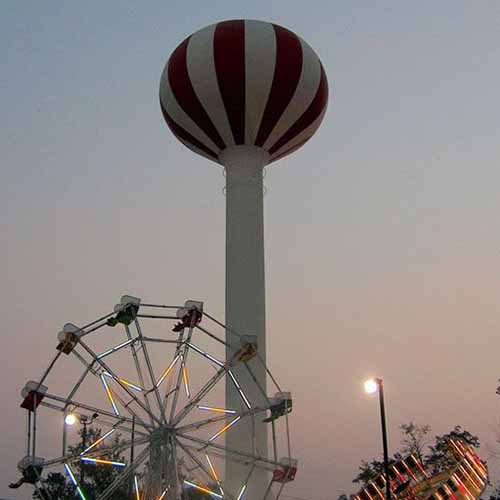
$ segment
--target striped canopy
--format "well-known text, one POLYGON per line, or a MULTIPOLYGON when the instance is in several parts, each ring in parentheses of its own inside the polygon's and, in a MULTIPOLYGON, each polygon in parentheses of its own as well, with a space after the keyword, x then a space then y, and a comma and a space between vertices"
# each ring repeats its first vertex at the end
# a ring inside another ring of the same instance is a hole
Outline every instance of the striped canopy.
POLYGON ((173 52, 164 69, 160 83, 160 102, 163 115, 168 125, 177 138, 191 150, 217 162, 222 151, 237 145, 254 145, 262 148, 270 154, 269 163, 297 150, 312 136, 319 126, 326 110, 328 97, 328 85, 325 73, 319 58, 307 43, 289 30, 275 24, 252 20, 229 20, 205 27, 184 40, 173 52))

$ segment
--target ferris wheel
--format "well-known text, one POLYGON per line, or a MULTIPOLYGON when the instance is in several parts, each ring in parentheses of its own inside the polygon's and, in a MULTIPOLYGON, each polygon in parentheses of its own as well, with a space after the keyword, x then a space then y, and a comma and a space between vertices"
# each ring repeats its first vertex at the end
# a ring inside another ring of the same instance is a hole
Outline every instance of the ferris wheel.
POLYGON ((77 462, 87 467, 116 467, 119 471, 112 482, 97 496, 97 500, 116 498, 117 491, 129 491, 133 500, 177 500, 188 496, 189 491, 201 493, 213 499, 243 500, 253 475, 265 471, 268 479, 263 500, 279 497, 286 483, 294 479, 298 463, 291 455, 288 416, 292 409, 290 392, 283 391, 266 365, 268 391, 254 375, 252 366, 264 364, 254 337, 229 330, 225 325, 204 311, 203 302, 188 300, 182 307, 144 303, 138 298, 125 295, 113 311, 81 327, 67 323, 58 336, 57 352, 39 381, 29 381, 23 389, 21 407, 27 410, 27 436, 26 455, 17 465, 23 476, 18 483, 31 483, 42 498, 46 482, 45 473, 51 469, 64 470, 81 500, 87 500, 86 483, 75 471, 77 462), (102 431, 93 442, 85 442, 78 452, 68 446, 73 431, 68 425, 76 420, 87 424, 91 414, 102 431), (225 439, 234 429, 245 429, 254 439, 252 449, 228 448, 225 439), (228 491, 223 473, 226 461, 234 462, 244 479, 235 491, 228 491), (259 449, 255 434, 256 422, 267 422, 270 445, 267 450, 259 449), (225 407, 225 383, 228 379, 240 395, 240 404, 230 408, 225 407), (53 433, 56 427, 62 443, 62 454, 54 453, 53 441, 44 440, 44 433, 53 433), (229 359, 225 356, 228 346, 232 354, 229 359))

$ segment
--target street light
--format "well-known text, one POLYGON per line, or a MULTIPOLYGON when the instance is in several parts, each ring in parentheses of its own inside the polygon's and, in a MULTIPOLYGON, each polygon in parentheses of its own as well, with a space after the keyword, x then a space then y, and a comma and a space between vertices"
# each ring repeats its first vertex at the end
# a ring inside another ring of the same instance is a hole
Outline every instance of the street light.
MULTIPOLYGON (((86 446, 87 430, 87 425, 91 425, 94 420, 98 417, 98 413, 94 413, 90 418, 85 415, 80 415, 80 422, 83 426, 82 433, 82 450, 85 450, 86 446)), ((82 463, 80 466, 80 484, 84 484, 85 465, 82 463)))
POLYGON ((377 381, 374 379, 367 379, 364 384, 364 388, 366 393, 371 394, 375 393, 377 391, 378 387, 377 381))
MULTIPOLYGON (((70 413, 65 416, 64 421, 67 426, 72 426, 78 421, 83 427, 81 437, 82 435, 82 450, 85 450, 86 446, 87 432, 87 426, 92 424, 93 422, 99 415, 95 413, 90 417, 83 415, 79 415, 72 413, 70 413)), ((84 480, 84 464, 80 464, 80 483, 83 484, 84 480)), ((66 443, 65 442, 65 436, 64 434, 63 454, 65 454, 66 443)))
POLYGON ((386 499, 391 500, 391 494, 389 474, 388 448, 387 439, 386 419, 385 414, 384 394, 383 385, 383 380, 380 378, 372 378, 365 381, 364 385, 365 393, 372 394, 378 390, 379 395, 380 411, 381 417, 382 437, 383 445, 384 467, 386 486, 386 499))
POLYGON ((64 420, 66 425, 71 426, 75 424, 77 420, 77 416, 71 413, 66 415, 64 420))

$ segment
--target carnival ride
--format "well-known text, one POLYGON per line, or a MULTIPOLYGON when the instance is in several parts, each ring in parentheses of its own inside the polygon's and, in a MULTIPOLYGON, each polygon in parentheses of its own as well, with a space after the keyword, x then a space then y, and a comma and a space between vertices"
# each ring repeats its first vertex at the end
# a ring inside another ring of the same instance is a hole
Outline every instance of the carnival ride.
POLYGON ((130 485, 137 500, 178 500, 182 490, 196 490, 216 499, 243 499, 248 484, 256 471, 264 471, 268 479, 263 499, 279 498, 285 484, 294 479, 298 462, 291 457, 288 415, 293 407, 290 393, 282 390, 262 359, 254 337, 232 332, 233 345, 226 343, 226 326, 205 311, 202 302, 188 300, 182 307, 143 303, 137 297, 123 296, 114 311, 82 327, 67 323, 58 336, 57 353, 39 381, 29 381, 23 389, 21 407, 27 410, 27 453, 18 465, 23 482, 30 483, 43 496, 45 471, 63 467, 81 500, 86 500, 85 483, 80 483, 73 466, 78 461, 98 467, 116 467, 122 470, 117 477, 96 499, 109 499, 124 485, 130 485), (106 432, 79 453, 68 452, 68 415, 83 415, 91 412, 106 432), (251 431, 257 422, 267 422, 271 440, 270 454, 254 445, 253 450, 243 451, 229 447, 224 438, 234 428, 243 426, 251 431), (51 427, 57 425, 45 409, 60 413, 62 455, 49 458, 37 456, 37 439, 44 420, 49 418, 51 427), (236 491, 226 489, 222 466, 228 461, 234 461, 244 468, 246 475, 236 491), (273 387, 273 396, 268 396, 247 362, 252 359, 263 366, 273 387), (224 379, 233 384, 244 406, 242 411, 224 405, 224 379), (235 372, 237 366, 249 373, 250 382, 241 383, 235 372), (110 460, 117 453, 130 453, 130 460, 110 460), (225 362, 221 357, 227 348, 232 354, 225 362), (66 361, 72 361, 80 370, 69 369, 66 361), (58 375, 54 373, 60 363, 65 365, 58 375), (58 392, 51 392, 51 377, 58 392), (119 440, 111 440, 114 434, 124 436, 119 440), (65 385, 68 392, 60 392, 65 385))
MULTIPOLYGON (((449 439, 447 443, 446 456, 446 468, 435 473, 425 469, 421 461, 413 454, 391 465, 389 473, 389 482, 392 498, 406 500, 475 500, 479 498, 488 484, 488 470, 486 464, 479 457, 472 446, 459 439, 449 439)), ((352 500, 386 500, 386 476, 384 473, 379 475, 364 488, 352 496, 352 500)))

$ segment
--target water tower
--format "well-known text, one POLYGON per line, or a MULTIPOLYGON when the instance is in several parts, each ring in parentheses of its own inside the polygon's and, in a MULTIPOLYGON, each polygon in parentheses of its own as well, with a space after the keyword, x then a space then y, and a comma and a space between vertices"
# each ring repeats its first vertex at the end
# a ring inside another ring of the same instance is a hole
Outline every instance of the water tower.
MULTIPOLYGON (((320 125, 327 107, 329 85, 319 58, 307 43, 289 30, 275 24, 252 20, 229 20, 205 27, 185 39, 173 52, 164 69, 160 84, 160 102, 163 115, 171 131, 189 149, 223 166, 226 176, 226 325, 233 330, 256 338, 260 358, 266 360, 263 198, 263 168, 295 151, 311 138, 320 125)), ((236 425, 226 433, 226 447, 235 449, 256 451, 261 456, 267 455, 268 424, 258 422, 254 429, 236 425)), ((242 470, 235 464, 226 463, 225 481, 228 488, 241 483, 242 470)), ((228 382, 226 386, 226 408, 241 409, 241 400, 234 385, 228 382)), ((249 499, 263 498, 261 487, 266 482, 256 477, 251 482, 245 495, 249 499)), ((264 365, 255 357, 250 363, 261 387, 266 390, 266 373, 264 365)), ((244 365, 234 368, 240 381, 250 376, 244 365)), ((227 360, 234 354, 227 348, 227 360)), ((228 339, 228 343, 235 345, 235 339, 228 339)))

